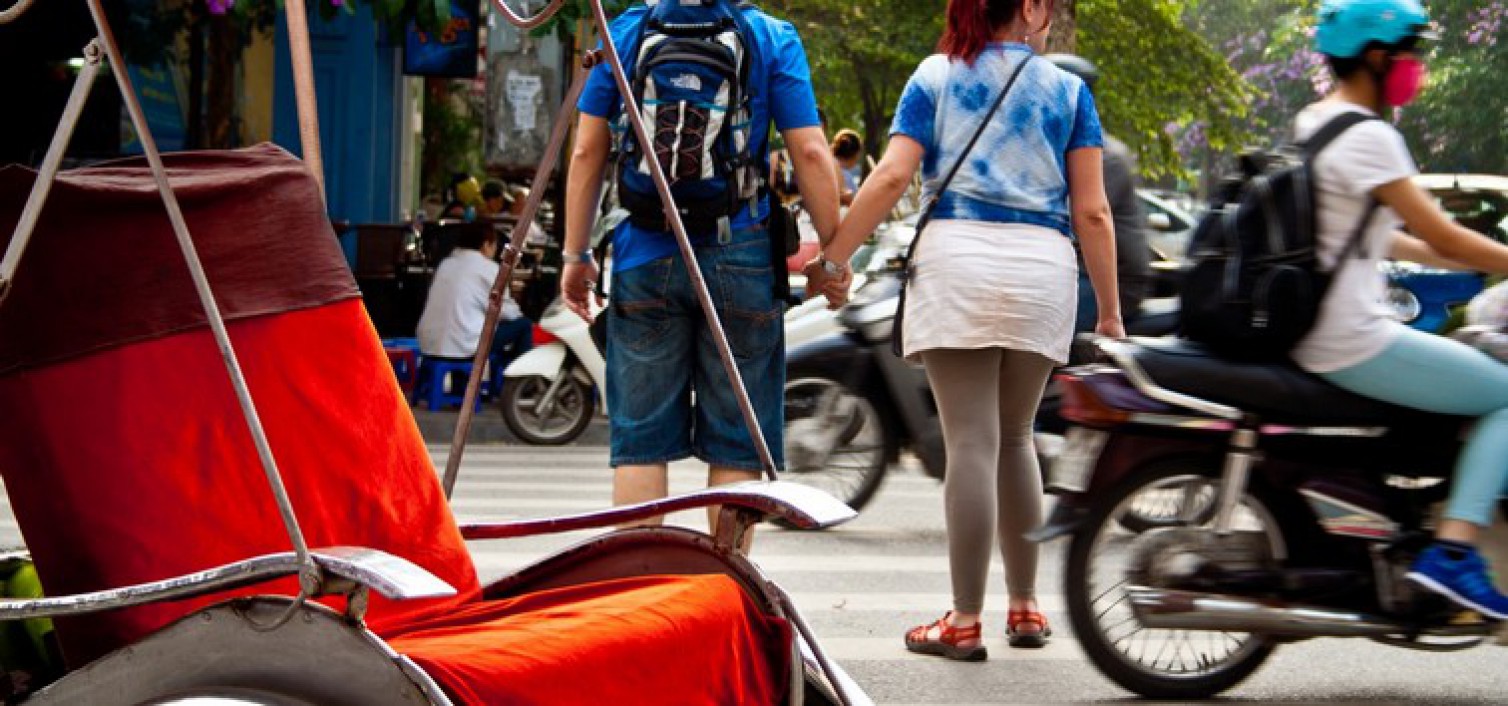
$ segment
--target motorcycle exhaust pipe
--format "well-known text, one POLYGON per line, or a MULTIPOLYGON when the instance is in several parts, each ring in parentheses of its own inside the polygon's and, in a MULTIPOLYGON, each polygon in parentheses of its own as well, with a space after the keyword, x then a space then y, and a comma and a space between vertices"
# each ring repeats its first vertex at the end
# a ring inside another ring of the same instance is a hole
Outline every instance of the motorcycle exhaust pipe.
POLYGON ((1324 608, 1266 603, 1253 599, 1214 594, 1130 586, 1127 590, 1128 599, 1138 620, 1147 628, 1240 632, 1289 637, 1383 637, 1407 632, 1407 628, 1398 623, 1379 616, 1324 608))

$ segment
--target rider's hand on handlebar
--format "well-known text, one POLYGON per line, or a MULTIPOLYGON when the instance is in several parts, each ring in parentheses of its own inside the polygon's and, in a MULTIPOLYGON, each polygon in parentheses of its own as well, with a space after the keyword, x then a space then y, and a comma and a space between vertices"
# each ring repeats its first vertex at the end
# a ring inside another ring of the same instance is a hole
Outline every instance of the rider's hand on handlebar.
POLYGON ((567 262, 564 268, 561 279, 561 294, 566 306, 589 324, 594 320, 594 314, 591 305, 593 298, 600 309, 604 304, 604 298, 594 290, 600 276, 599 268, 595 262, 567 262))
POLYGON ((1100 320, 1095 328, 1098 335, 1118 340, 1126 338, 1127 336, 1123 323, 1119 317, 1100 320))

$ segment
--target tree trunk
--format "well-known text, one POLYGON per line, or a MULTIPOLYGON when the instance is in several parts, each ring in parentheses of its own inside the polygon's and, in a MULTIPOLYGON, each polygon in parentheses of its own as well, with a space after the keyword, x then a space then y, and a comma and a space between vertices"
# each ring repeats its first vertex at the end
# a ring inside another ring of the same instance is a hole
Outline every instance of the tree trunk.
POLYGON ((229 16, 215 16, 209 21, 207 103, 205 108, 204 133, 208 148, 217 149, 228 149, 240 146, 240 139, 236 100, 238 92, 237 68, 243 45, 236 24, 229 16))
POLYGON ((449 177, 445 160, 444 130, 439 117, 442 110, 447 109, 450 98, 450 80, 444 78, 428 77, 424 79, 425 97, 423 141, 423 154, 421 162, 421 197, 442 193, 449 177))
POLYGON ((1048 52, 1076 53, 1077 14, 1076 10, 1077 0, 1057 0, 1054 11, 1054 17, 1048 41, 1048 52))
POLYGON ((203 13, 196 11, 189 22, 188 98, 187 123, 185 127, 185 149, 202 149, 206 147, 203 116, 204 110, 205 21, 203 13))
MULTIPOLYGON (((865 154, 875 156, 877 160, 884 142, 883 137, 888 131, 889 126, 884 124, 884 112, 885 106, 881 104, 876 90, 859 61, 850 58, 850 64, 854 67, 856 82, 860 92, 863 123, 863 140, 865 154)), ((861 160, 864 172, 868 172, 867 160, 861 160)))

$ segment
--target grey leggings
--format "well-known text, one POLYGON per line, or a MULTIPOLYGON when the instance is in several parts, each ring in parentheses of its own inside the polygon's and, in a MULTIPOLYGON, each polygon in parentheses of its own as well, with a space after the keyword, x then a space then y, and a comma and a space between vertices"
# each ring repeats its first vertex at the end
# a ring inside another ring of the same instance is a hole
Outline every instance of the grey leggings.
POLYGON ((956 612, 974 614, 982 612, 994 537, 998 534, 1006 569, 1007 588, 1012 599, 1034 598, 1039 548, 1022 536, 1041 523, 1042 485, 1033 440, 1033 420, 1054 363, 1037 353, 997 348, 973 350, 946 349, 923 351, 922 356, 941 417, 947 454, 944 494, 954 606, 956 612))

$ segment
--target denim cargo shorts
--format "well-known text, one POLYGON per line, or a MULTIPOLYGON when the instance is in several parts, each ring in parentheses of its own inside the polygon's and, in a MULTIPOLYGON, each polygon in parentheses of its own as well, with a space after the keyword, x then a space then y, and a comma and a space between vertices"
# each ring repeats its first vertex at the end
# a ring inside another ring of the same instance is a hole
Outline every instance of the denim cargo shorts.
MULTIPOLYGON (((606 394, 611 426, 611 466, 671 463, 693 456, 714 466, 754 471, 762 468, 735 394, 679 253, 614 275, 608 317, 606 394)), ((766 440, 778 466, 782 463, 783 391, 785 380, 783 306, 774 300, 770 244, 763 229, 738 233, 729 244, 696 247, 698 264, 724 328, 766 440)))

